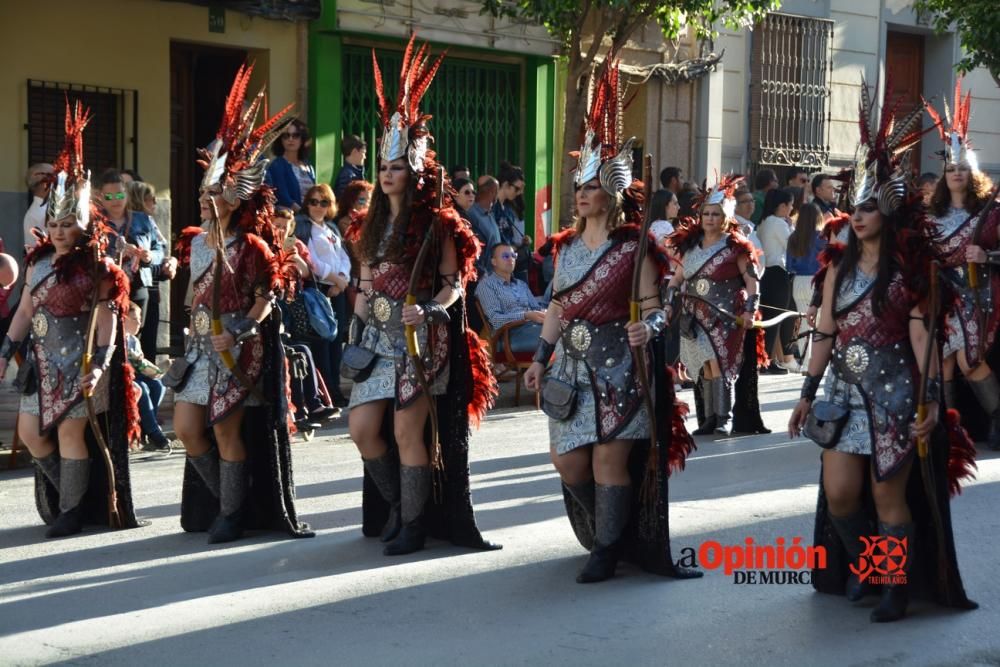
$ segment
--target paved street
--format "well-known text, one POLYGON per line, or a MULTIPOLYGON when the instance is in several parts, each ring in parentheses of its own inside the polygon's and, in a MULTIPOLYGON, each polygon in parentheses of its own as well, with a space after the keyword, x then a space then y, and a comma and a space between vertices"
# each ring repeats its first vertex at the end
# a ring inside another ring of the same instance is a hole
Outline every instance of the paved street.
MULTIPOLYGON (((204 535, 181 533, 178 521, 182 457, 135 459, 132 476, 137 510, 154 524, 120 534, 91 529, 78 538, 47 542, 34 507, 28 468, 0 473, 0 663, 155 664, 491 665, 876 664, 1000 664, 999 586, 993 572, 1000 519, 1000 457, 986 450, 980 457, 978 478, 953 505, 959 559, 968 592, 982 605, 979 611, 959 614, 917 602, 905 622, 877 627, 867 620, 874 597, 856 607, 839 598, 815 594, 808 585, 737 585, 720 571, 707 572, 703 580, 677 581, 653 577, 625 564, 613 582, 580 587, 573 579, 586 558, 565 519, 559 484, 548 460, 545 416, 531 408, 495 410, 472 440, 472 485, 480 526, 488 537, 505 545, 501 552, 465 552, 436 541, 416 556, 391 559, 382 556, 380 543, 360 536, 360 463, 342 423, 294 449, 300 513, 317 531, 316 539, 294 541, 259 533, 233 545, 207 546, 204 535)), ((812 539, 819 448, 807 441, 790 441, 782 431, 801 382, 797 376, 762 379, 761 400, 773 435, 701 442, 686 471, 673 479, 671 513, 674 553, 712 538, 724 544, 773 543, 777 537, 812 539)))

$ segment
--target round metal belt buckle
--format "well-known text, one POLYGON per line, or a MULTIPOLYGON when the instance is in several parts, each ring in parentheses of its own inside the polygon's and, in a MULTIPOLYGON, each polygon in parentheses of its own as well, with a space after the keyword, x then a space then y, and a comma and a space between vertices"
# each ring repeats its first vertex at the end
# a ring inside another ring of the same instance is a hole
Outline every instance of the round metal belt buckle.
POLYGON ((211 319, 208 313, 203 310, 198 310, 195 314, 193 320, 193 326, 196 333, 201 336, 208 335, 211 330, 211 319))
POLYGON ((39 338, 44 338, 48 331, 48 321, 44 313, 36 313, 32 319, 32 331, 35 336, 39 338))
POLYGON ((868 350, 860 344, 854 344, 847 347, 844 354, 845 363, 849 370, 855 373, 860 374, 866 370, 870 362, 868 350))
POLYGON ((392 313, 392 305, 388 298, 380 296, 374 299, 372 303, 372 313, 376 320, 383 323, 388 321, 391 317, 392 313))
POLYGON ((578 322, 569 326, 568 335, 569 344, 575 352, 582 353, 587 351, 592 343, 593 336, 589 328, 586 324, 578 322))
POLYGON ((700 296, 704 296, 708 294, 711 288, 711 283, 707 278, 703 278, 695 281, 695 290, 696 294, 700 296))

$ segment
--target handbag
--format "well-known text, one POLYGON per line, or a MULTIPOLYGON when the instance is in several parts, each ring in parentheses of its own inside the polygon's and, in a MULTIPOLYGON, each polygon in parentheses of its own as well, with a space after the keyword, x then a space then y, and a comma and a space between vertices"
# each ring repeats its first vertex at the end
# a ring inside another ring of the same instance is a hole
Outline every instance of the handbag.
POLYGON ((555 420, 563 421, 569 418, 575 410, 577 397, 577 386, 554 377, 547 377, 543 383, 541 394, 542 409, 546 415, 555 420))
POLYGON ((341 360, 341 376, 345 379, 359 383, 368 379, 375 365, 376 355, 374 351, 355 344, 349 344, 344 347, 341 360))
POLYGON ((312 328, 306 306, 300 293, 292 302, 279 301, 279 305, 285 330, 292 340, 309 342, 319 340, 312 328))
POLYGON ((338 324, 330 300, 319 290, 311 286, 307 286, 302 291, 302 297, 310 324, 317 337, 331 342, 337 338, 338 330, 338 324))
POLYGON ((825 449, 833 448, 838 442, 849 415, 849 410, 845 407, 826 401, 821 400, 813 403, 802 431, 803 435, 825 449))
POLYGON ((187 381, 193 365, 184 356, 174 359, 167 371, 160 380, 164 386, 173 389, 176 393, 182 390, 187 381))

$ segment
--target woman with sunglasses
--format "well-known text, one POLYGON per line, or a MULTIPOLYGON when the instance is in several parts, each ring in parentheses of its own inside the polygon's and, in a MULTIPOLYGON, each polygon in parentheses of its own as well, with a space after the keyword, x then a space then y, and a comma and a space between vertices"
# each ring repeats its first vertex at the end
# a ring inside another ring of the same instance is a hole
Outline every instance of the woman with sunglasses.
POLYGON ((304 195, 316 182, 315 168, 308 162, 311 145, 311 139, 306 123, 296 119, 291 122, 273 145, 271 150, 276 158, 269 163, 267 170, 268 181, 274 189, 278 205, 299 212, 302 208, 304 195))
POLYGON ((85 523, 108 523, 109 486, 104 459, 94 439, 102 435, 111 460, 122 527, 138 527, 132 504, 128 459, 129 446, 139 435, 138 393, 132 384, 132 370, 126 359, 123 318, 128 302, 129 279, 107 258, 97 261, 107 241, 105 219, 91 201, 91 183, 83 162, 82 132, 90 119, 77 102, 74 112, 67 109, 67 142, 55 165, 46 209, 45 236, 27 256, 24 292, 0 349, 0 381, 4 377, 10 361, 18 355, 17 386, 22 392, 17 421, 18 435, 30 451, 36 467, 35 484, 36 505, 43 520, 50 525, 46 537, 62 537, 79 533, 85 523), (82 370, 84 355, 92 355, 89 373, 82 370), (87 419, 91 408, 96 420, 87 419), (87 332, 94 326, 92 342, 87 332), (91 431, 96 424, 100 434, 91 431))
MULTIPOLYGON (((163 263, 165 256, 165 245, 153 219, 143 211, 130 210, 127 186, 122 173, 112 169, 104 172, 100 178, 101 205, 111 225, 107 252, 129 276, 131 283, 131 301, 141 308, 140 336, 145 329, 147 320, 158 325, 159 313, 149 314, 149 290, 155 287, 154 268, 163 263)), ((155 350, 145 350, 155 359, 155 350)))
POLYGON ((303 227, 300 238, 306 242, 310 254, 313 273, 322 290, 330 299, 339 324, 337 338, 332 341, 317 339, 309 345, 324 381, 328 388, 335 406, 339 408, 346 407, 348 401, 340 389, 340 372, 343 342, 346 338, 348 322, 346 290, 351 277, 351 260, 346 250, 339 230, 335 224, 337 209, 332 190, 327 184, 319 184, 307 189, 305 197, 305 211, 309 224, 303 227))
POLYGON ((674 566, 670 551, 667 490, 669 471, 681 466, 692 445, 657 343, 667 324, 658 289, 669 261, 652 238, 645 257, 638 258, 643 203, 640 182, 632 180, 632 138, 619 144, 614 128, 619 127, 621 108, 617 66, 610 57, 596 85, 593 101, 574 176, 577 221, 572 228, 554 236, 557 258, 550 302, 532 364, 525 374, 525 387, 540 392, 549 423, 549 455, 562 481, 565 506, 574 532, 591 555, 575 580, 583 585, 613 578, 619 560, 626 559, 653 573, 681 578, 701 575, 674 566), (639 321, 630 322, 633 274, 639 270, 639 321), (640 359, 645 366, 646 386, 638 379, 640 359))
MULTIPOLYGON (((1000 385, 986 358, 995 341, 1000 309, 994 308, 989 315, 984 315, 984 309, 1000 292, 1000 274, 981 265, 1000 263, 998 236, 1000 209, 996 206, 985 221, 980 214, 988 203, 993 186, 988 176, 979 170, 975 153, 968 143, 968 121, 971 99, 961 99, 961 88, 956 88, 950 129, 928 102, 926 107, 936 124, 943 145, 944 175, 938 181, 931 199, 930 212, 941 239, 945 270, 943 274, 960 297, 948 318, 948 338, 943 351, 944 402, 948 408, 974 405, 976 400, 984 411, 989 424, 986 440, 991 449, 1000 451, 1000 385), (975 398, 972 402, 959 397, 956 364, 975 398), (978 274, 980 290, 979 295, 969 284, 969 272, 974 267, 978 274)), ((963 408, 963 418, 967 423, 981 421, 981 417, 963 408)))
POLYGON ((414 52, 411 38, 400 79, 404 82, 397 105, 386 101, 376 63, 376 88, 383 130, 378 156, 378 179, 366 218, 353 226, 350 234, 360 265, 360 289, 355 304, 343 370, 354 382, 350 400, 349 429, 364 464, 363 534, 382 537, 385 555, 407 554, 424 548, 427 535, 474 549, 500 548, 483 539, 476 524, 471 503, 468 466, 469 422, 480 420, 495 397, 496 385, 477 335, 468 330, 463 294, 479 249, 474 236, 455 211, 429 146, 430 134, 418 105, 443 57, 432 62, 426 45, 414 52), (413 326, 417 350, 404 333, 413 326), (416 304, 407 298, 413 278, 416 304), (419 255, 426 259, 421 266, 415 266, 419 255))
MULTIPOLYGON (((934 262, 939 256, 933 227, 918 196, 907 187, 906 153, 920 137, 920 130, 906 135, 890 134, 892 127, 913 127, 923 109, 917 108, 904 119, 879 123, 878 113, 861 106, 862 145, 867 153, 858 166, 847 244, 832 243, 824 253, 825 264, 816 278, 822 289, 821 314, 814 337, 814 348, 800 398, 788 423, 791 438, 803 433, 823 447, 815 539, 827 552, 826 567, 812 570, 811 583, 820 592, 845 595, 852 603, 876 591, 874 583, 881 584, 881 599, 870 614, 871 622, 894 622, 905 616, 911 590, 925 593, 936 602, 961 609, 976 608, 962 588, 951 531, 949 493, 974 463, 975 450, 961 429, 939 426, 938 339, 930 340, 928 326, 942 331, 944 316, 931 301, 934 262), (926 459, 917 463, 918 440, 931 440, 926 459), (815 400, 825 375, 825 402, 815 400), (918 417, 918 401, 925 400, 926 416, 918 417), (878 564, 876 554, 888 554, 889 560, 878 564), (867 579, 873 564, 878 583, 867 579)), ((881 108, 886 113, 895 108, 888 87, 881 108)))

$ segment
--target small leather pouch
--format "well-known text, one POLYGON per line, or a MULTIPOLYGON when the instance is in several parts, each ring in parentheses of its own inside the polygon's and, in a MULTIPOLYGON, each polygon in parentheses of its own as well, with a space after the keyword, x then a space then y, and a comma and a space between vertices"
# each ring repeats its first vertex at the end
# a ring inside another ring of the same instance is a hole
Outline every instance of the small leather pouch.
POLYGON ((847 408, 828 401, 815 401, 812 405, 802 432, 804 436, 810 439, 823 448, 828 449, 835 447, 839 440, 844 427, 849 417, 849 412, 847 408))
POLYGON ((341 376, 346 379, 355 382, 363 382, 368 379, 373 369, 376 360, 376 356, 375 352, 366 348, 356 345, 351 344, 344 347, 341 363, 341 376))
POLYGON ((551 418, 559 421, 563 421, 569 418, 575 410, 577 398, 577 389, 575 385, 553 377, 549 377, 544 380, 541 394, 542 402, 542 410, 551 418))
POLYGON ((176 393, 182 390, 187 381, 193 366, 184 356, 174 359, 167 371, 160 380, 165 387, 172 388, 176 393))

